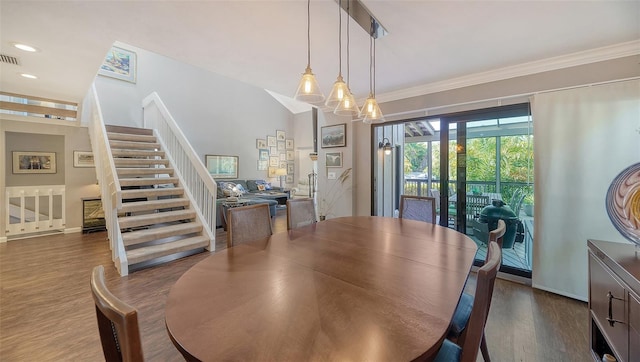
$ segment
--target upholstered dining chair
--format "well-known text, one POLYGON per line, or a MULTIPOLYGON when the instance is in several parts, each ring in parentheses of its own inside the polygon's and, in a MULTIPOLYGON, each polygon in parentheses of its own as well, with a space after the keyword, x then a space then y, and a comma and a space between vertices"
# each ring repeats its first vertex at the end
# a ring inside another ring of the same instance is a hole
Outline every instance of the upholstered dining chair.
POLYGON ((287 229, 289 230, 312 224, 318 221, 317 220, 315 210, 314 200, 310 198, 303 198, 299 199, 290 199, 286 201, 287 211, 287 229))
POLYGON ((268 203, 251 205, 227 209, 227 247, 231 247, 239 243, 268 237, 272 235, 272 227, 268 203))
MULTIPOLYGON (((489 260, 478 270, 476 291, 470 304, 467 302, 471 309, 470 310, 462 331, 457 331, 459 337, 453 342, 449 336, 443 342, 434 361, 439 362, 448 362, 452 361, 459 362, 475 362, 484 336, 484 330, 489 312, 496 276, 501 263, 502 255, 501 249, 496 242, 489 243, 489 260)), ((457 313, 463 302, 463 298, 468 294, 463 293, 456 312, 457 313)), ((454 319, 450 328, 450 333, 454 327, 455 320, 458 315, 454 313, 454 319)), ((486 362, 490 361, 489 356, 482 354, 486 362)))
MULTIPOLYGON (((468 322, 474 302, 474 295, 466 292, 464 292, 457 306, 447 338, 453 341, 457 341, 463 332, 468 322)), ((506 231, 506 223, 501 218, 498 222, 497 228, 489 233, 488 247, 493 243, 498 245, 501 251, 504 234, 506 231)), ((483 333, 480 348, 484 361, 490 361, 486 339, 484 332, 483 333)), ((490 248, 488 248, 485 260, 485 264, 489 261, 492 256, 490 248)), ((490 308, 491 300, 490 300, 487 308, 490 308)))
POLYGON ((427 197, 407 195, 401 195, 400 200, 400 204, 399 217, 401 218, 422 221, 434 224, 436 223, 436 209, 435 198, 431 197, 427 197))
POLYGON ((100 338, 104 355, 106 361, 121 361, 130 362, 143 361, 143 354, 139 329, 137 313, 136 309, 122 301, 112 294, 106 287, 104 275, 104 267, 100 265, 93 268, 90 282, 92 295, 94 300, 100 338))

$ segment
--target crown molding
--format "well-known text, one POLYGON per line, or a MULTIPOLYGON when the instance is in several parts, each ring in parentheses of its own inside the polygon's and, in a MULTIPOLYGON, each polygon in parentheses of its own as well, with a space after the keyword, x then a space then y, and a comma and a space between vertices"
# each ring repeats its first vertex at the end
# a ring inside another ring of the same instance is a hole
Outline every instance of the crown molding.
POLYGON ((393 101, 470 86, 550 71, 593 63, 640 54, 640 40, 632 41, 551 58, 520 64, 499 69, 470 75, 408 88, 401 90, 376 95, 377 101, 381 103, 393 101))

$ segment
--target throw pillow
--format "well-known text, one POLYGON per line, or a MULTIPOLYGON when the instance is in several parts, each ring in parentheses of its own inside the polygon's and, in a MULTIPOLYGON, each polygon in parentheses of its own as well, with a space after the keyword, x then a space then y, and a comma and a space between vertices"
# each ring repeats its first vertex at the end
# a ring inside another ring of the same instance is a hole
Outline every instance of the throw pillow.
POLYGON ((257 185, 258 192, 259 191, 263 191, 265 190, 265 186, 264 184, 261 184, 257 185))
POLYGON ((235 185, 236 189, 236 191, 239 195, 240 196, 246 193, 247 191, 243 186, 243 185, 238 183, 238 184, 235 185))

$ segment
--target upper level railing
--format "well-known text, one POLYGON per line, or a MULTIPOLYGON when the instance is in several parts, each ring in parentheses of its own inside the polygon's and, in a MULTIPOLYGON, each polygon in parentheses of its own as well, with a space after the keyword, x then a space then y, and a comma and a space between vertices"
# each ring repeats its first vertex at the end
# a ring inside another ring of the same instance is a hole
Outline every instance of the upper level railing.
POLYGON ((73 102, 64 101, 18 94, 5 92, 0 92, 0 112, 11 115, 27 117, 34 117, 43 118, 50 120, 77 121, 77 114, 78 104, 73 102))
POLYGON ((112 252, 112 260, 115 264, 121 276, 128 275, 128 264, 124 245, 118 221, 117 211, 122 205, 122 197, 121 190, 107 135, 97 94, 94 84, 90 90, 88 96, 88 101, 85 106, 90 109, 85 109, 85 113, 89 118, 89 125, 88 130, 94 154, 94 159, 97 177, 100 188, 106 226, 112 252))
POLYGON ((204 224, 204 228, 211 241, 209 250, 215 250, 216 208, 217 185, 160 98, 156 92, 143 99, 144 115, 144 127, 153 129, 156 136, 166 152, 174 167, 178 176, 185 187, 185 192, 189 193, 190 197, 195 203, 195 210, 204 224))

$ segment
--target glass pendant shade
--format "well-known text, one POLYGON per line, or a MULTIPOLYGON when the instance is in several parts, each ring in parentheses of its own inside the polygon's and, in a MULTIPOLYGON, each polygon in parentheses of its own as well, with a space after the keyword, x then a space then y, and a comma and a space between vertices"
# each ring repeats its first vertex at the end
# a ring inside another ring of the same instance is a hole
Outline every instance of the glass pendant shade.
POLYGON ((346 83, 344 81, 341 74, 336 78, 338 79, 334 83, 332 90, 327 99, 325 105, 328 107, 335 108, 342 100, 348 92, 348 88, 346 83))
POLYGON ((360 112, 357 104, 355 99, 353 95, 347 87, 347 91, 344 97, 336 107, 333 114, 344 116, 352 116, 353 118, 358 117, 360 112))
POLYGON ((370 93, 368 98, 367 98, 363 107, 360 113, 360 117, 362 118, 363 122, 369 124, 375 122, 383 121, 384 119, 376 100, 374 96, 370 93))
POLYGON ((310 67, 308 65, 302 77, 295 95, 293 99, 300 101, 315 104, 323 102, 325 98, 321 91, 319 87, 316 79, 310 67))

